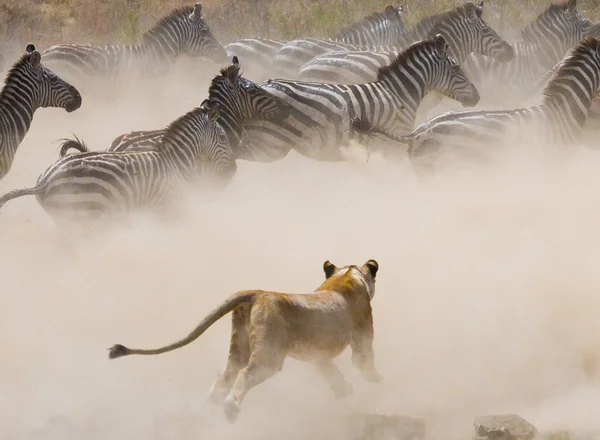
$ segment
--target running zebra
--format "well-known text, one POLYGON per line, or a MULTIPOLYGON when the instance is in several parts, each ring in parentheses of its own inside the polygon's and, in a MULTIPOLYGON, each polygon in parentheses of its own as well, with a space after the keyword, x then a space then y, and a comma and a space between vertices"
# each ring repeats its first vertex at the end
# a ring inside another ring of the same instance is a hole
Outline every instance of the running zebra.
POLYGON ((35 111, 39 108, 52 107, 64 108, 69 113, 75 111, 81 106, 82 100, 81 96, 77 89, 63 80, 41 64, 41 56, 33 44, 27 44, 25 53, 12 67, 6 77, 4 86, 0 92, 0 179, 4 178, 11 169, 16 152, 19 146, 30 128, 35 111))
POLYGON ((35 187, 10 191, 0 198, 0 208, 11 199, 27 195, 35 195, 38 202, 49 215, 57 221, 96 220, 125 216, 137 211, 158 209, 172 203, 176 194, 199 177, 199 172, 207 173, 219 185, 226 185, 235 173, 236 167, 224 130, 216 123, 219 116, 219 104, 211 105, 206 99, 200 107, 192 110, 170 124, 159 145, 154 148, 139 149, 135 151, 115 152, 100 151, 69 155, 56 161, 39 177, 35 187))
POLYGON ((593 36, 592 22, 577 10, 577 0, 569 0, 559 4, 553 4, 537 16, 535 20, 521 30, 522 41, 513 45, 515 57, 510 63, 499 63, 495 60, 474 54, 467 58, 464 67, 465 71, 480 89, 501 91, 501 98, 517 98, 532 97, 532 86, 537 81, 550 69, 557 63, 561 61, 568 50, 578 43, 587 35, 593 36))
MULTIPOLYGON (((543 91, 541 101, 533 106, 511 110, 449 112, 436 117, 418 127, 408 135, 396 137, 398 141, 408 146, 408 154, 417 171, 431 171, 442 158, 460 157, 458 158, 485 160, 511 146, 517 145, 538 146, 545 149, 563 149, 574 145, 581 135, 595 96, 600 90, 600 41, 592 37, 586 37, 566 54, 565 58, 543 91)), ((388 131, 375 122, 376 132, 388 131)), ((354 123, 353 128, 361 124, 354 123)))
POLYGON ((436 90, 468 107, 476 105, 479 100, 478 92, 449 53, 448 46, 443 35, 438 35, 432 40, 423 40, 412 45, 399 55, 390 65, 380 69, 377 81, 358 85, 340 85, 280 80, 271 80, 261 84, 262 88, 285 101, 295 110, 285 122, 264 121, 244 124, 245 136, 241 145, 242 159, 266 162, 281 159, 292 149, 310 158, 326 161, 343 161, 342 146, 347 144, 350 118, 370 115, 387 130, 407 132, 413 128, 417 108, 427 92, 436 90))
MULTIPOLYGON (((282 100, 263 90, 259 86, 240 75, 240 66, 238 58, 234 55, 231 65, 220 71, 220 75, 214 77, 210 86, 208 101, 212 104, 218 104, 220 109, 220 116, 218 122, 226 132, 229 144, 235 159, 240 156, 239 147, 242 135, 244 123, 253 120, 271 120, 282 123, 289 115, 291 108, 282 100)), ((119 136, 112 142, 107 151, 134 151, 139 149, 156 148, 166 133, 166 129, 147 131, 133 131, 119 136)), ((72 141, 63 143, 60 152, 60 157, 65 157, 70 149, 74 149, 80 152, 88 152, 85 145, 78 142, 72 141)))
POLYGON ((389 5, 383 13, 375 13, 359 22, 354 23, 343 29, 333 38, 322 39, 309 37, 292 40, 281 47, 271 65, 272 70, 276 71, 280 77, 295 78, 301 66, 317 55, 332 51, 349 50, 376 50, 382 47, 395 46, 406 32, 403 16, 403 9, 401 5, 397 8, 389 5))
POLYGON ((218 64, 226 60, 226 51, 213 35, 204 19, 202 11, 202 3, 198 2, 192 7, 184 7, 173 11, 158 21, 155 26, 144 34, 141 43, 132 45, 59 44, 50 47, 42 52, 44 63, 67 70, 80 78, 101 75, 113 81, 122 75, 156 74, 162 73, 182 55, 210 58, 218 64))
POLYGON ((312 59, 301 67, 299 75, 300 80, 326 82, 344 84, 355 84, 374 81, 380 68, 390 63, 398 54, 401 49, 416 41, 427 38, 431 38, 436 34, 442 34, 450 44, 451 54, 460 65, 471 52, 487 55, 501 63, 505 63, 513 58, 514 54, 511 46, 494 31, 482 17, 483 11, 483 1, 479 1, 477 6, 470 2, 442 14, 425 18, 404 36, 404 41, 399 43, 398 47, 386 52, 342 51, 326 53, 312 59))

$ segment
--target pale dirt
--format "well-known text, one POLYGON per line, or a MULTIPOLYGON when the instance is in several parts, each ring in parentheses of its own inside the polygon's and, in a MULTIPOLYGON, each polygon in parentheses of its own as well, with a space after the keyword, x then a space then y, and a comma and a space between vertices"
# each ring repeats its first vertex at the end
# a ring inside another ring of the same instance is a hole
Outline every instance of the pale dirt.
MULTIPOLYGON (((361 154, 349 163, 319 163, 294 155, 272 164, 241 162, 233 183, 218 197, 190 197, 183 214, 171 224, 141 219, 136 225, 98 237, 64 239, 33 197, 12 200, 0 211, 0 264, 2 268, 0 306, 0 439, 134 439, 347 439, 343 419, 351 411, 378 411, 426 418, 429 438, 465 439, 473 435, 472 418, 483 413, 517 413, 541 429, 600 429, 600 383, 587 383, 579 365, 583 351, 600 356, 600 154, 583 150, 558 161, 508 157, 505 164, 482 172, 444 171, 425 183, 417 180, 407 163, 388 163, 373 154, 367 163, 361 154), (322 262, 328 258, 337 265, 362 264, 370 258, 378 259, 380 269, 374 302, 376 363, 385 380, 380 384, 364 383, 350 364, 348 350, 336 362, 355 386, 355 395, 338 402, 310 365, 288 359, 281 373, 249 392, 236 425, 227 424, 221 410, 204 406, 211 385, 226 363, 230 326, 229 316, 216 324, 193 344, 167 355, 109 360, 107 350, 114 342, 144 349, 166 344, 187 334, 209 310, 238 289, 260 288, 293 292, 309 292, 323 282, 322 262)), ((93 149, 104 149, 115 136, 134 129, 158 129, 203 101, 216 66, 178 78, 167 78, 158 86, 137 85, 112 103, 91 95, 84 96, 82 109, 70 115, 59 109, 40 109, 8 175, 0 184, 0 192, 34 184, 38 175, 57 158, 58 139, 76 134, 93 149)))

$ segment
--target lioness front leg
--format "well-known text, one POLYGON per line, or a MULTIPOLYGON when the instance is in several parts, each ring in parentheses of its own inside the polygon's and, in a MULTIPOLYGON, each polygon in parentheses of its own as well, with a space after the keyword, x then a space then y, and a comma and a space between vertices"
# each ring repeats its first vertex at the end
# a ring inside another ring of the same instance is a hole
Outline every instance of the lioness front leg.
POLYGON ((373 341, 373 333, 372 328, 357 334, 351 339, 352 359, 353 365, 361 372, 361 376, 366 380, 372 382, 379 382, 383 380, 382 376, 376 369, 374 361, 374 353, 372 345, 373 341))
POLYGON ((327 380, 336 398, 340 399, 348 396, 353 393, 353 387, 350 382, 346 381, 343 375, 337 366, 331 361, 324 361, 316 363, 316 366, 321 375, 327 380))

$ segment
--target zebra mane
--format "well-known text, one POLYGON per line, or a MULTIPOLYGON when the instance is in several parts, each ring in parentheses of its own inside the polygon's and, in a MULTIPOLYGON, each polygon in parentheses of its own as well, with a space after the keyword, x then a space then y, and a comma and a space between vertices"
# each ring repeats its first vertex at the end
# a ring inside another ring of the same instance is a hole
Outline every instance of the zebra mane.
POLYGON ((560 83, 563 77, 563 72, 568 71, 579 64, 582 58, 589 55, 590 51, 596 52, 600 41, 594 37, 586 37, 578 44, 570 50, 563 60, 556 66, 556 69, 542 93, 543 98, 551 98, 551 97, 564 94, 564 87, 560 85, 560 83))
POLYGON ((194 6, 186 6, 172 10, 170 13, 169 13, 158 20, 153 27, 148 30, 143 34, 142 39, 144 39, 149 36, 161 30, 166 25, 184 18, 188 19, 187 18, 194 10, 194 6))
POLYGON ((377 81, 381 80, 397 71, 398 67, 404 64, 411 59, 413 59, 416 53, 423 51, 427 47, 435 48, 435 44, 433 40, 427 39, 429 40, 421 40, 414 43, 398 54, 397 56, 389 65, 380 67, 377 74, 377 81))
MULTIPOLYGON (((361 31, 365 28, 372 23, 376 23, 382 20, 389 20, 389 17, 383 12, 375 12, 370 15, 363 17, 360 21, 354 22, 339 30, 335 38, 339 38, 350 33, 356 33, 361 31)), ((396 17, 397 21, 401 23, 401 17, 396 7, 394 7, 396 17)))
POLYGON ((442 13, 424 17, 413 27, 412 32, 416 35, 425 35, 429 34, 431 30, 430 28, 436 25, 440 22, 444 20, 451 20, 465 15, 464 9, 464 5, 455 7, 457 8, 449 10, 442 13))
POLYGON ((178 118, 166 126, 165 130, 165 134, 160 142, 161 147, 165 142, 165 140, 171 139, 173 135, 182 130, 186 129, 190 126, 192 121, 198 119, 198 114, 206 114, 207 110, 201 107, 196 107, 178 118))
MULTIPOLYGON (((11 76, 21 68, 28 60, 31 54, 32 53, 26 53, 21 56, 21 57, 9 70, 6 75, 4 80, 4 84, 5 86, 8 82, 11 76)), ((4 97, 5 90, 4 86, 0 92, 0 101, 2 101, 4 97)))
POLYGON ((536 27, 539 22, 547 18, 557 14, 563 13, 568 7, 568 0, 561 3, 551 4, 535 18, 532 22, 528 23, 525 27, 521 29, 521 37, 524 41, 528 41, 535 33, 532 28, 536 27))

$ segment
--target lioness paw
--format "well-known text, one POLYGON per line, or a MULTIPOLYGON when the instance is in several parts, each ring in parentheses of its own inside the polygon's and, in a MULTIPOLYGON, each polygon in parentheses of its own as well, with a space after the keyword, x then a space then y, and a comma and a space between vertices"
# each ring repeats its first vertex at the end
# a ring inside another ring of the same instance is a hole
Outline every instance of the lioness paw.
POLYGON ((335 397, 339 399, 342 399, 349 396, 353 394, 354 389, 352 383, 348 382, 344 382, 344 386, 333 389, 335 397))
POLYGON ((379 373, 376 371, 371 371, 363 374, 364 379, 370 382, 380 383, 383 379, 383 376, 379 373))
POLYGON ((227 419, 230 423, 235 423, 239 415, 240 411, 240 407, 237 401, 230 397, 225 400, 224 408, 223 406, 225 415, 227 419))

